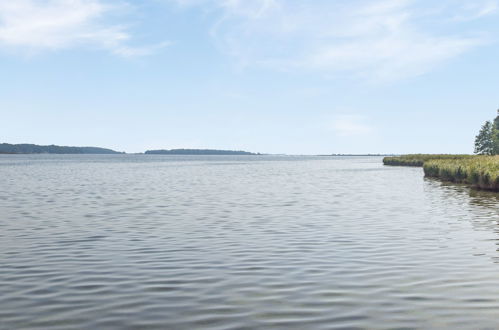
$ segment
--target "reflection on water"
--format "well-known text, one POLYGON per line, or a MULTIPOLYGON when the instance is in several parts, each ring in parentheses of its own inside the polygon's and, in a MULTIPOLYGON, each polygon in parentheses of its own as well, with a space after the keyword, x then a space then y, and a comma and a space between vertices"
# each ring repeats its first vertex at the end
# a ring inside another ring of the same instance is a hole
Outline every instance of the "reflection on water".
POLYGON ((443 210, 457 217, 461 220, 465 220, 470 223, 475 232, 480 232, 480 239, 484 241, 488 241, 492 242, 497 246, 495 251, 491 250, 486 253, 478 251, 478 255, 489 256, 494 263, 499 263, 499 256, 497 253, 499 246, 499 194, 487 191, 468 188, 466 185, 454 184, 447 182, 442 182, 436 179, 429 178, 425 178, 426 183, 433 188, 438 187, 439 189, 432 190, 432 194, 439 194, 438 199, 434 200, 436 204, 442 203, 438 201, 444 198, 446 206, 443 210))
POLYGON ((380 158, 200 156, 17 156, 0 156, 0 328, 47 329, 121 328, 132 329, 156 328, 160 329, 305 328, 498 328, 497 313, 499 306, 499 200, 496 194, 471 190, 466 187, 424 179, 421 168, 382 167, 380 158))
POLYGON ((470 203, 474 204, 478 206, 482 206, 488 208, 492 211, 496 211, 497 214, 497 207, 499 204, 499 195, 495 192, 484 191, 482 190, 469 189, 470 203))

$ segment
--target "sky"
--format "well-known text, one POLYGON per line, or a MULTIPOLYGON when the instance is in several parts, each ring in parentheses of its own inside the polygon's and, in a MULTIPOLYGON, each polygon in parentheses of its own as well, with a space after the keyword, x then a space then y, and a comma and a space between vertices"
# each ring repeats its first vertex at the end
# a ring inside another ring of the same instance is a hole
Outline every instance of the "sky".
POLYGON ((282 154, 381 153, 472 153, 474 138, 484 121, 493 119, 499 106, 499 0, 199 0, 0 0, 0 142, 109 147, 119 151, 140 152, 150 149, 195 148, 229 149, 282 154))

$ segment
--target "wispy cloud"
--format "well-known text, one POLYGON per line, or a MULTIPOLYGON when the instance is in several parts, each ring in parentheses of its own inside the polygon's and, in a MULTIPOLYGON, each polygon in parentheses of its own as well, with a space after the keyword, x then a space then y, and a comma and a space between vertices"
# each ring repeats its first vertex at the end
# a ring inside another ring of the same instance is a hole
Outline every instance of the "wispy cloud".
POLYGON ((203 5, 207 5, 214 6, 227 11, 227 14, 236 15, 253 18, 259 18, 271 9, 272 9, 279 5, 279 0, 170 0, 184 7, 189 7, 203 5))
MULTIPOLYGON (((487 31, 472 30, 468 23, 497 15, 499 10, 499 0, 446 0, 431 2, 427 0, 316 0, 312 1, 298 0, 163 0, 187 8, 195 6, 207 8, 215 19, 212 25, 211 33, 218 48, 231 57, 239 67, 255 66, 287 71, 312 71, 327 75, 347 75, 375 81, 391 81, 427 73, 437 66, 491 41, 487 31)), ((150 54, 170 44, 166 42, 142 46, 132 46, 134 40, 129 26, 120 14, 134 7, 134 1, 125 0, 0 0, 0 49, 19 50, 30 53, 79 47, 88 47, 104 49, 120 56, 130 57, 150 54)))
POLYGON ((135 47, 128 45, 131 37, 125 25, 105 23, 107 18, 128 4, 115 1, 112 5, 99 0, 0 0, 0 48, 15 49, 35 53, 46 50, 57 50, 80 46, 90 46, 105 49, 121 56, 133 56, 149 54, 159 47, 164 47, 168 43, 161 43, 156 45, 135 47))
POLYGON ((390 81, 426 73, 438 65, 488 42, 488 37, 479 31, 469 31, 459 28, 460 22, 451 19, 457 15, 462 19, 478 19, 496 13, 497 0, 476 1, 475 6, 464 0, 456 0, 431 3, 421 0, 381 0, 376 2, 363 0, 339 1, 318 0, 312 1, 290 0, 172 0, 184 6, 202 5, 214 8, 220 12, 219 20, 213 27, 212 33, 219 47, 233 57, 240 66, 261 66, 281 70, 304 70, 321 72, 325 74, 348 74, 378 81, 390 81))

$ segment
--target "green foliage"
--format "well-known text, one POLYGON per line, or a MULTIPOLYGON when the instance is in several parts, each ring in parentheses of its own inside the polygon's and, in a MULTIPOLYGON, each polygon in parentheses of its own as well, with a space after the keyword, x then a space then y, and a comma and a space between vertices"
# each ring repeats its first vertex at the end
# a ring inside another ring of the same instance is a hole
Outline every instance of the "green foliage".
POLYGON ((493 128, 492 131, 493 149, 493 154, 495 155, 499 155, 499 109, 498 111, 498 115, 494 120, 493 128))
POLYGON ((382 162, 386 165, 403 166, 423 166, 426 177, 435 177, 444 180, 459 183, 465 183, 481 189, 499 191, 499 109, 498 115, 493 122, 489 121, 485 122, 475 140, 475 152, 479 156, 465 155, 436 155, 420 154, 404 155, 396 157, 385 157, 382 162))
POLYGON ((453 182, 460 183, 466 183, 478 188, 496 191, 499 191, 499 156, 473 156, 473 157, 457 159, 436 159, 430 160, 424 163, 424 172, 427 177, 434 177, 453 182))
POLYGON ((395 157, 385 157, 383 161, 385 165, 406 166, 423 166, 426 177, 433 177, 452 182, 469 184, 477 188, 490 190, 499 191, 499 155, 494 156, 476 155, 439 155, 417 154, 406 155, 395 157))
POLYGON ((486 121, 482 127, 479 133, 475 139, 475 153, 483 155, 494 155, 494 139, 495 131, 494 127, 490 121, 486 121))
POLYGON ((31 144, 14 144, 0 143, 0 153, 10 153, 17 154, 15 153, 26 154, 37 154, 41 153, 56 154, 117 154, 118 152, 108 149, 93 147, 71 147, 51 145, 47 146, 43 146, 31 144))
POLYGON ((482 155, 499 155, 499 109, 498 111, 498 115, 493 122, 487 121, 484 124, 475 139, 475 153, 482 155))

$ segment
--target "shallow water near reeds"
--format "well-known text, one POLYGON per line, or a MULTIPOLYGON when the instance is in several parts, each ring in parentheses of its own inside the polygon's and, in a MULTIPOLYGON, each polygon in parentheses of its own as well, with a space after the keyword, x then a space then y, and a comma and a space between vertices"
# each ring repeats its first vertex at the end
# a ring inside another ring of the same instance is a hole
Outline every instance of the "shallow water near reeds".
POLYGON ((468 329, 499 328, 499 194, 474 191, 462 186, 424 179, 422 168, 384 167, 379 157, 161 156, 127 155, 98 156, 2 155, 0 161, 0 329, 251 329, 260 328, 298 329, 393 328, 463 328, 468 329))

